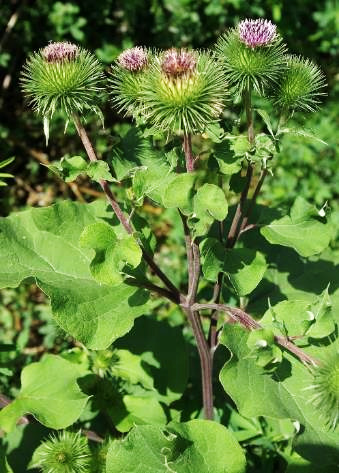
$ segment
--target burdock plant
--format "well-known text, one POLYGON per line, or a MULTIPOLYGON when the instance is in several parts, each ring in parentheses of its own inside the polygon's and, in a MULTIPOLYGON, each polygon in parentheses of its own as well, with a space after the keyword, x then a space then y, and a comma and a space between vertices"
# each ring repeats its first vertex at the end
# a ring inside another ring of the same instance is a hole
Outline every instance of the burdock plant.
MULTIPOLYGON (((330 344, 336 332, 327 292, 305 300, 285 300, 270 307, 265 291, 281 279, 278 271, 282 258, 284 275, 290 259, 284 259, 283 246, 306 267, 306 259, 327 249, 334 230, 326 222, 326 215, 298 196, 288 215, 281 215, 282 210, 265 212, 256 202, 267 175, 271 177, 280 149, 280 136, 292 130, 281 126, 281 116, 288 120, 294 111, 311 111, 316 108, 324 83, 321 71, 308 60, 289 56, 275 25, 267 20, 245 20, 219 38, 216 52, 171 48, 165 51, 151 51, 138 45, 121 53, 110 70, 109 91, 115 108, 135 120, 138 130, 132 129, 124 136, 112 162, 115 175, 109 165, 99 160, 82 121, 83 113, 96 108, 103 81, 100 65, 91 54, 70 43, 53 43, 29 58, 23 74, 23 87, 32 106, 47 120, 60 108, 74 123, 91 163, 78 156, 57 163, 68 179, 84 171, 99 183, 119 223, 108 210, 92 204, 58 203, 55 207, 16 214, 0 222, 0 279, 12 287, 22 279, 34 278, 52 300, 52 310, 58 323, 87 349, 103 350, 93 365, 87 364, 85 370, 94 371, 93 379, 111 393, 108 400, 93 386, 93 407, 103 412, 105 416, 80 417, 89 392, 84 383, 78 381, 85 365, 80 365, 78 374, 74 363, 53 355, 34 364, 23 377, 23 390, 13 407, 5 407, 0 414, 0 427, 8 430, 27 411, 51 428, 64 428, 79 420, 101 427, 101 417, 123 433, 133 428, 127 439, 110 442, 106 463, 107 473, 126 471, 183 471, 190 460, 189 471, 244 473, 245 457, 230 431, 210 421, 214 419, 214 355, 219 345, 225 345, 233 356, 226 355, 219 381, 242 415, 293 419, 304 425, 298 452, 313 460, 314 453, 309 443, 336 444, 328 425, 335 426, 338 415, 338 357, 323 361, 317 357, 322 343, 330 344), (111 345, 133 329, 134 318, 160 308, 161 315, 181 311, 192 329, 200 359, 204 420, 164 424, 178 418, 179 400, 186 388, 186 372, 179 370, 189 362, 177 343, 162 346, 161 332, 149 333, 136 331, 119 345, 111 345), (151 226, 137 213, 146 198, 172 219, 170 225, 182 224, 175 237, 181 248, 177 258, 186 252, 185 270, 165 274, 175 259, 156 254, 161 244, 151 226), (63 366, 68 380, 64 387, 64 372, 50 374, 57 379, 49 386, 46 367, 42 373, 43 407, 39 405, 40 377, 37 388, 29 384, 45 365, 63 366), (257 95, 264 95, 273 106, 273 120, 266 110, 252 107, 257 95), (58 416, 46 401, 49 394, 57 409, 64 400, 72 416, 58 416), (311 402, 304 406, 302 389, 311 379, 313 374, 311 402), (212 449, 222 435, 233 437, 219 448, 222 459, 212 449), (124 199, 121 207, 112 191, 118 181, 124 199), (121 366, 109 369, 117 349, 121 366), (161 371, 174 366, 174 379, 161 371), (231 113, 225 113, 235 99, 238 107, 231 113), (320 424, 317 408, 322 411, 326 422, 320 424), (272 259, 272 255, 280 250, 283 256, 272 259), (248 313, 255 306, 256 319, 248 313), (15 272, 13 260, 18 261, 19 269, 15 272)), ((82 438, 64 434, 38 448, 46 473, 83 472, 88 468, 86 448, 82 438), (69 470, 62 469, 68 461, 69 470)), ((331 448, 327 449, 330 467, 336 461, 331 448)), ((220 406, 219 419, 225 417, 220 406)))

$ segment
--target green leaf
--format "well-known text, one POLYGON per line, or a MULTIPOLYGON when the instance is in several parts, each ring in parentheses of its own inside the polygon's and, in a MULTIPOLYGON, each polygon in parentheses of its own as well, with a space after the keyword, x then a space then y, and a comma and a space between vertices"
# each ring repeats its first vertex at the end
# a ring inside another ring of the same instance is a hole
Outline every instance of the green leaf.
POLYGON ((97 182, 99 182, 102 180, 111 181, 109 182, 115 181, 110 172, 109 167, 107 163, 101 160, 97 160, 99 161, 91 162, 89 163, 85 172, 91 179, 97 182))
POLYGON ((122 284, 114 288, 98 283, 93 277, 90 271, 90 265, 93 255, 93 250, 80 248, 79 243, 80 236, 86 226, 100 221, 101 217, 110 218, 111 214, 105 213, 106 202, 98 201, 92 204, 82 204, 71 202, 62 202, 50 207, 39 209, 32 209, 0 219, 0 255, 2 263, 0 270, 0 287, 15 287, 28 278, 35 278, 39 287, 50 297, 53 315, 58 324, 67 332, 91 349, 105 349, 115 340, 129 331, 133 325, 135 318, 145 313, 148 295, 146 291, 122 284))
POLYGON ((93 278, 100 283, 114 285, 118 285, 122 283, 123 279, 121 272, 126 263, 130 264, 134 268, 140 264, 142 255, 142 251, 132 235, 126 235, 124 238, 118 239, 112 227, 105 223, 101 222, 97 222, 86 227, 80 237, 80 246, 84 248, 90 248, 95 250, 95 256, 91 263, 90 267, 93 278))
POLYGON ((214 422, 205 420, 192 420, 185 423, 171 423, 166 429, 154 426, 145 426, 135 427, 124 440, 113 441, 110 446, 107 457, 106 468, 107 473, 136 473, 140 472, 165 473, 173 472, 180 473, 245 473, 245 457, 241 448, 231 433, 223 426, 214 422))
POLYGON ((110 173, 108 164, 104 161, 100 160, 93 162, 87 162, 83 157, 79 156, 75 156, 68 158, 63 158, 58 162, 47 166, 52 172, 56 173, 59 177, 67 182, 73 182, 79 175, 84 174, 88 175, 91 179, 97 182, 100 182, 100 180, 114 181, 115 180, 110 173))
MULTIPOLYGON (((238 325, 226 325, 219 340, 233 353, 230 361, 226 363, 220 373, 220 380, 227 394, 232 398, 241 414, 246 417, 266 416, 281 419, 289 418, 298 422, 303 426, 295 440, 295 448, 299 454, 317 464, 328 465, 329 468, 337 463, 339 459, 338 440, 338 426, 334 432, 328 429, 322 413, 312 404, 311 399, 314 394, 309 388, 314 382, 312 372, 290 353, 285 351, 283 361, 273 373, 264 375, 262 370, 250 356, 250 350, 247 345, 249 333, 238 325)), ((326 357, 327 346, 302 348, 316 358, 321 355, 326 357)))
POLYGON ((193 217, 189 223, 193 228, 195 236, 205 235, 214 221, 215 220, 221 221, 225 219, 228 211, 228 205, 223 190, 214 184, 205 184, 199 188, 193 199, 193 217))
POLYGON ((202 272, 207 280, 216 282, 219 272, 225 273, 239 296, 247 295, 254 290, 262 279, 267 267, 264 255, 261 253, 252 249, 243 248, 227 249, 216 239, 212 238, 207 238, 200 245, 202 260, 202 272))
POLYGON ((19 394, 15 400, 0 411, 0 427, 8 433, 14 428, 18 418, 27 413, 34 415, 40 423, 50 428, 57 429, 65 428, 74 423, 80 416, 89 398, 82 393, 76 381, 82 374, 75 364, 71 363, 56 355, 45 355, 41 361, 29 365, 24 368, 21 375, 21 389, 19 394))
POLYGON ((274 368, 282 361, 282 353, 280 349, 275 345, 273 331, 267 329, 261 328, 263 329, 254 330, 250 333, 247 341, 247 345, 251 352, 249 357, 253 356, 256 360, 257 365, 265 368, 269 365, 275 365, 274 368))
POLYGON ((113 364, 111 368, 111 372, 113 376, 121 378, 126 381, 132 384, 140 384, 146 389, 150 390, 154 390, 154 382, 152 377, 149 373, 147 363, 143 360, 142 356, 131 353, 129 350, 123 349, 115 350, 114 355, 117 359, 113 364))
POLYGON ((311 304, 309 299, 305 300, 290 300, 280 302, 267 310, 260 323, 266 327, 276 328, 275 333, 291 336, 298 336, 302 335, 313 338, 323 338, 328 336, 335 331, 336 324, 332 314, 330 298, 327 287, 322 295, 315 299, 311 304))
POLYGON ((200 247, 201 256, 202 262, 202 271, 205 277, 208 281, 215 282, 217 281, 218 275, 219 273, 224 271, 224 263, 225 255, 226 251, 224 246, 215 238, 206 238, 201 242, 200 247))
POLYGON ((228 206, 226 198, 223 190, 219 187, 213 184, 205 184, 199 188, 193 199, 194 212, 199 219, 203 219, 207 216, 219 221, 222 221, 226 218, 228 210, 228 206))
POLYGON ((285 216, 280 219, 272 221, 269 225, 265 226, 261 229, 261 234, 271 243, 294 248, 301 256, 308 257, 321 252, 328 246, 332 236, 332 227, 328 224, 324 224, 316 218, 315 207, 311 213, 310 205, 300 195, 296 200, 291 209, 290 216, 285 216), (310 236, 308 239, 306 235, 310 236))
POLYGON ((327 146, 329 144, 322 140, 313 133, 307 130, 300 128, 297 129, 293 128, 283 128, 278 130, 278 134, 290 134, 307 138, 317 141, 327 146))
POLYGON ((272 137, 274 138, 275 136, 273 130, 272 124, 268 112, 262 109, 255 109, 255 110, 261 117, 266 125, 267 129, 272 137))
POLYGON ((121 432, 127 432, 136 425, 150 424, 155 425, 160 425, 164 426, 167 422, 167 418, 163 408, 157 399, 150 393, 145 392, 144 394, 140 395, 129 394, 122 396, 121 405, 117 404, 110 409, 108 411, 112 419, 117 430, 121 432))
POLYGON ((224 264, 224 271, 228 276, 232 284, 239 296, 243 296, 253 291, 262 279, 267 267, 264 255, 257 251, 245 248, 235 248, 227 251, 224 264))
POLYGON ((6 167, 6 166, 10 164, 14 161, 15 157, 12 157, 8 158, 2 161, 0 161, 0 168, 6 167))
POLYGON ((235 174, 240 171, 242 167, 243 155, 240 156, 234 153, 231 148, 230 142, 227 140, 222 142, 215 145, 214 150, 214 156, 217 161, 221 173, 226 175, 230 175, 235 174))
POLYGON ((190 208, 191 204, 191 197, 195 176, 193 173, 184 173, 182 174, 177 174, 165 188, 163 195, 163 203, 166 208, 180 208, 186 210, 190 208))

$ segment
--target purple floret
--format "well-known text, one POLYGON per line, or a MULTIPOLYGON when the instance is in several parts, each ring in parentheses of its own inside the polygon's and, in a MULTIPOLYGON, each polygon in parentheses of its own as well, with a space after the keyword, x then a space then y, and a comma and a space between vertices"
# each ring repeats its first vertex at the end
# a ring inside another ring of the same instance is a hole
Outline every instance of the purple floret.
POLYGON ((165 52, 162 63, 162 70, 167 74, 175 76, 181 75, 194 70, 196 66, 196 59, 193 53, 187 51, 181 50, 177 50, 173 48, 165 52))
POLYGON ((120 66, 132 72, 139 71, 146 67, 148 63, 148 57, 147 53, 145 49, 141 47, 135 47, 126 50, 121 53, 118 58, 118 62, 120 66))
POLYGON ((270 43, 275 39, 276 35, 276 26, 271 21, 262 19, 253 20, 249 19, 240 22, 238 26, 240 40, 248 46, 254 48, 260 46, 264 46, 270 43))
POLYGON ((60 62, 73 60, 78 55, 79 49, 77 45, 67 42, 52 42, 42 50, 42 55, 44 59, 48 62, 60 62))

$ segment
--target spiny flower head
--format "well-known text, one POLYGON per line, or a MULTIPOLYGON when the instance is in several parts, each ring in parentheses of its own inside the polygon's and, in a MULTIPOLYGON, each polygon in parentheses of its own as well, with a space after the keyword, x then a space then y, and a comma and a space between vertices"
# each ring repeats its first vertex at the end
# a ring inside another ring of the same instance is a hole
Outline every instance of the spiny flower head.
POLYGON ((52 42, 46 46, 42 51, 42 55, 44 59, 48 62, 60 62, 73 60, 77 55, 79 51, 78 46, 69 42, 52 42))
POLYGON ((33 456, 31 467, 36 467, 41 469, 43 473, 90 473, 90 463, 91 457, 90 452, 86 438, 81 436, 80 432, 78 433, 63 431, 56 436, 52 435, 38 447, 33 456))
POLYGON ((211 54, 194 51, 185 51, 172 49, 156 56, 150 69, 145 78, 141 92, 141 99, 143 110, 143 114, 149 124, 161 131, 168 133, 174 133, 179 132, 190 133, 203 132, 207 126, 217 121, 224 107, 227 94, 227 81, 220 65, 211 54))
POLYGON ((294 110, 313 111, 317 109, 320 96, 324 95, 323 89, 326 84, 324 75, 320 69, 310 60, 295 56, 287 56, 286 61, 287 67, 284 72, 277 88, 275 88, 275 103, 282 108, 286 110, 294 110))
POLYGON ((125 50, 118 57, 117 61, 120 66, 125 69, 132 72, 136 71, 140 71, 146 67, 148 63, 148 55, 146 49, 142 47, 136 47, 125 50))
POLYGON ((237 94, 241 94, 250 89, 254 89, 259 95, 264 95, 269 88, 278 81, 286 65, 286 57, 285 59, 286 46, 282 43, 282 39, 275 31, 275 25, 269 26, 270 22, 265 23, 267 20, 243 20, 238 27, 230 30, 220 37, 216 46, 218 55, 226 73, 227 79, 237 94))
POLYGON ((145 48, 141 47, 135 47, 124 51, 118 56, 115 64, 112 65, 111 72, 109 79, 110 91, 113 97, 112 101, 119 111, 136 118, 140 113, 140 97, 143 80, 152 60, 152 53, 145 48))
POLYGON ((196 60, 195 55, 191 52, 183 50, 177 50, 173 48, 164 53, 161 66, 163 71, 167 74, 174 76, 178 76, 192 72, 196 67, 196 60))
POLYGON ((276 26, 271 21, 263 19, 245 19, 239 23, 238 27, 240 40, 248 46, 252 48, 263 46, 265 46, 272 42, 276 36, 276 26))
POLYGON ((104 79, 102 68, 97 59, 89 52, 71 43, 51 43, 44 48, 30 55, 23 69, 21 78, 22 88, 30 104, 37 113, 43 116, 44 120, 50 120, 57 109, 63 111, 69 119, 73 114, 81 115, 90 110, 100 114, 98 103, 104 79))
POLYGON ((314 393, 310 400, 313 404, 325 418, 330 428, 335 429, 339 419, 339 351, 333 351, 334 352, 328 354, 325 359, 322 360, 320 366, 314 368, 314 380, 312 385, 308 388, 314 393))

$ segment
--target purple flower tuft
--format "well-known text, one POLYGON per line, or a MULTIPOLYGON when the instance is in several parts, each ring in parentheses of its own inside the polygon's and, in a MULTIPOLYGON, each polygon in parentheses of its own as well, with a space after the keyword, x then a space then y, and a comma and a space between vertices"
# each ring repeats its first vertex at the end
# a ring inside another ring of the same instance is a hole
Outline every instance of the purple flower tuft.
POLYGON ((247 19, 240 22, 238 26, 239 30, 239 34, 240 40, 248 46, 254 48, 260 46, 264 46, 268 44, 274 40, 276 36, 276 26, 271 21, 262 19, 252 20, 247 19))
POLYGON ((148 63, 148 57, 147 53, 145 49, 141 47, 133 47, 135 48, 128 49, 124 51, 119 55, 118 60, 119 65, 124 68, 132 72, 139 71, 146 67, 148 63))
POLYGON ((169 75, 178 76, 194 70, 196 66, 196 59, 193 53, 182 50, 177 50, 173 48, 164 53, 162 64, 162 70, 169 75))
POLYGON ((67 42, 52 42, 42 50, 42 55, 44 59, 48 62, 60 62, 73 60, 78 55, 79 49, 77 45, 67 42))

